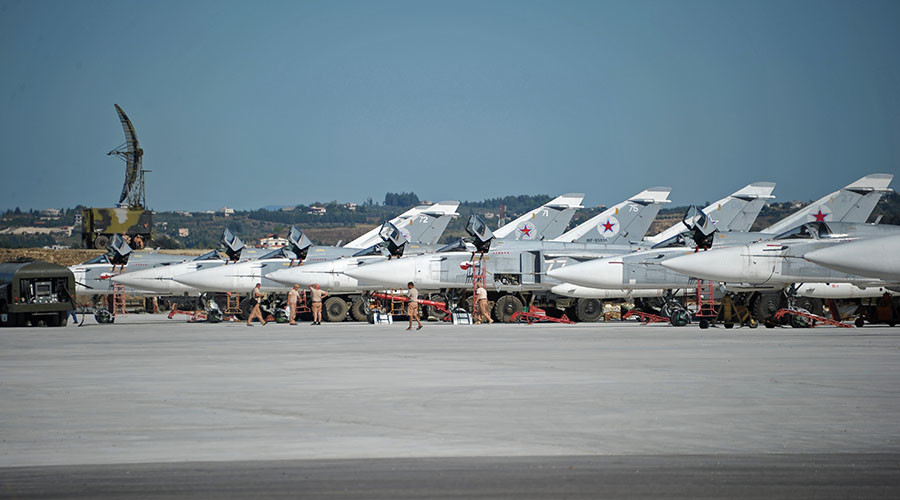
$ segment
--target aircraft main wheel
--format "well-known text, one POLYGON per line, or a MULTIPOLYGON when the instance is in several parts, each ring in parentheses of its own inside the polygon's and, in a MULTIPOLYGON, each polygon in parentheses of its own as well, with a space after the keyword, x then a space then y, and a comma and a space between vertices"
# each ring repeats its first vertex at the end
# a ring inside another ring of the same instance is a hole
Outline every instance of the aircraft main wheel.
POLYGON ((108 245, 109 239, 108 237, 104 235, 100 235, 95 239, 94 244, 94 248, 97 249, 102 249, 100 250, 106 249, 107 245, 108 245))
POLYGON ((340 297, 329 297, 323 304, 323 318, 329 322, 340 322, 345 320, 348 312, 349 307, 346 301, 340 297))
POLYGON ((464 292, 460 297, 457 303, 457 308, 461 308, 468 312, 472 312, 472 292, 464 292))
POLYGON ((603 305, 602 300, 590 298, 578 299, 576 306, 576 319, 580 322, 597 322, 602 317, 603 311, 603 305))
POLYGON ((367 321, 368 309, 365 300, 361 297, 357 297, 353 299, 350 308, 350 313, 352 318, 356 321, 364 322, 367 321))
POLYGON ((765 321, 771 319, 774 315, 781 307, 781 295, 777 293, 762 293, 753 300, 752 308, 751 309, 753 317, 760 321, 765 321))
POLYGON ((797 299, 796 306, 805 310, 813 315, 822 316, 824 312, 824 304, 821 299, 801 297, 797 299))
POLYGON ((521 311, 523 310, 523 304, 518 298, 512 295, 504 295, 497 300, 494 307, 494 317, 497 322, 509 323, 514 312, 521 311))
MULTIPOLYGON (((423 314, 422 314, 420 319, 432 321, 439 321, 443 319, 444 314, 434 306, 427 305, 422 307, 423 314)), ((447 303, 447 299, 439 294, 430 294, 427 300, 438 302, 447 303)))
POLYGON ((253 304, 254 300, 250 298, 244 298, 240 303, 240 308, 241 312, 239 318, 241 321, 245 321, 248 319, 253 308, 253 304))

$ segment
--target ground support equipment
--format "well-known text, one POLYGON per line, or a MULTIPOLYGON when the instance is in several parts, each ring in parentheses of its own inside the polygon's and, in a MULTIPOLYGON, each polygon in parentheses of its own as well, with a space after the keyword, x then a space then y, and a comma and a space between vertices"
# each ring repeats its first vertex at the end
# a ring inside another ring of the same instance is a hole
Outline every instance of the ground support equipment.
POLYGON ((547 315, 546 311, 535 306, 530 306, 527 312, 517 311, 513 313, 510 319, 510 322, 515 322, 531 324, 539 322, 550 322, 568 324, 574 324, 575 322, 571 320, 564 314, 559 318, 555 318, 547 315))
POLYGON ((775 313, 774 318, 775 321, 779 321, 785 316, 790 316, 792 325, 794 325, 794 318, 802 318, 810 321, 804 326, 815 327, 816 323, 821 323, 843 328, 852 328, 848 324, 821 316, 815 315, 805 311, 794 309, 782 308, 775 313))
MULTIPOLYGON (((394 305, 396 303, 408 303, 410 300, 408 296, 375 292, 370 295, 372 298, 389 301, 391 304, 391 313, 393 314, 395 310, 394 305)), ((424 299, 420 299, 416 301, 418 304, 431 307, 444 314, 441 321, 451 321, 451 313, 446 303, 424 299)))
POLYGON ((646 324, 662 322, 670 322, 669 318, 662 316, 641 311, 634 310, 630 310, 622 316, 622 320, 633 318, 637 318, 641 323, 646 324))

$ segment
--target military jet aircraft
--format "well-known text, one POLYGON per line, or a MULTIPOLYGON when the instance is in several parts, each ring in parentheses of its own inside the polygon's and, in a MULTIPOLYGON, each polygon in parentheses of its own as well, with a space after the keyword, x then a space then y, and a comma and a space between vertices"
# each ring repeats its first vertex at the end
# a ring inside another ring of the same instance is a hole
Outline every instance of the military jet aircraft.
MULTIPOLYGON (((197 295, 207 292, 174 280, 175 277, 238 262, 249 261, 278 259, 298 262, 304 258, 325 259, 326 247, 314 247, 299 229, 293 228, 289 234, 290 247, 286 249, 247 248, 240 239, 226 228, 223 237, 227 258, 221 258, 217 255, 202 259, 194 259, 180 263, 156 267, 138 272, 115 276, 113 281, 121 284, 154 292, 158 295, 197 295), (307 256, 309 247, 312 247, 314 255, 307 256)), ((437 227, 433 224, 427 225, 420 224, 432 214, 455 210, 459 202, 443 202, 438 204, 417 206, 391 220, 407 229, 405 235, 410 235, 410 227, 416 219, 420 222, 417 226, 416 237, 433 238, 428 232, 438 230, 443 231, 443 227, 437 227)), ((361 250, 350 244, 371 246, 377 242, 372 238, 380 240, 377 227, 357 238, 344 247, 333 247, 331 254, 350 255, 361 250)))
MULTIPOLYGON (((669 188, 650 188, 604 212, 556 239, 537 242, 498 240, 479 216, 472 216, 466 229, 475 239, 476 252, 455 251, 403 258, 385 262, 367 264, 348 269, 344 273, 370 289, 401 287, 411 280, 422 290, 442 290, 449 295, 458 294, 462 290, 473 287, 473 282, 483 272, 490 299, 495 301, 495 316, 505 322, 515 310, 521 310, 523 303, 520 296, 530 303, 541 302, 545 297, 556 305, 557 298, 535 293, 546 292, 558 282, 546 279, 546 271, 556 266, 562 266, 576 259, 594 258, 615 253, 627 252, 637 248, 629 240, 641 240, 662 204, 668 202, 669 188)), ((584 318, 602 313, 586 305, 580 316, 584 318)))
MULTIPOLYGON (((370 285, 344 274, 344 270, 384 260, 383 256, 368 252, 351 258, 331 259, 327 262, 311 263, 303 266, 280 270, 268 276, 271 280, 277 281, 288 287, 297 284, 305 287, 312 284, 317 284, 332 293, 339 292, 358 292, 372 289, 370 285)), ((584 194, 569 193, 556 198, 545 204, 526 213, 498 229, 497 233, 504 235, 502 239, 512 241, 536 241, 562 237, 563 232, 583 200, 584 194)), ((428 253, 444 253, 468 248, 461 242, 454 242, 448 245, 427 247, 412 245, 402 254, 406 256, 428 253)), ((615 233, 619 232, 616 226, 615 233)))
MULTIPOLYGON (((865 276, 832 269, 806 259, 805 255, 820 249, 831 249, 838 245, 857 240, 861 244, 868 242, 873 238, 883 239, 900 235, 900 226, 872 224, 830 222, 810 222, 788 231, 771 240, 744 245, 727 246, 704 252, 675 257, 661 262, 663 267, 691 277, 726 283, 730 286, 743 289, 766 288, 782 289, 794 283, 816 282, 821 283, 849 283, 865 286, 882 286, 886 279, 876 276, 865 276)), ((869 244, 864 248, 879 248, 879 244, 869 244)))
POLYGON ((175 263, 166 264, 139 271, 111 276, 113 282, 154 295, 201 295, 202 291, 175 281, 174 277, 197 271, 240 262, 276 258, 297 259, 300 252, 310 244, 298 229, 292 228, 289 237, 290 247, 277 249, 259 248, 247 248, 239 238, 226 228, 223 234, 226 258, 222 258, 217 252, 213 251, 191 260, 175 263))
MULTIPOLYGON (((580 286, 604 289, 674 289, 694 286, 695 282, 687 276, 672 271, 660 265, 668 259, 696 251, 698 243, 677 234, 651 248, 634 253, 593 260, 550 271, 549 276, 580 286)), ((748 226, 732 231, 718 231, 706 229, 713 225, 702 217, 684 222, 696 230, 694 240, 706 242, 714 248, 736 244, 767 240, 778 235, 773 233, 772 228, 785 227, 786 222, 795 221, 798 225, 810 219, 830 219, 849 222, 863 222, 868 218, 881 196, 888 191, 887 186, 893 176, 885 174, 875 174, 860 179, 840 190, 826 195, 760 232, 747 232, 748 226)))
POLYGON ((107 246, 109 252, 91 259, 83 263, 68 267, 75 275, 76 289, 76 294, 91 295, 109 295, 117 292, 132 295, 155 295, 148 290, 130 288, 116 289, 111 278, 115 276, 199 258, 195 255, 167 254, 149 251, 135 252, 124 240, 121 235, 116 234, 110 240, 107 246))
MULTIPOLYGON (((207 292, 226 291, 245 293, 251 292, 258 283, 262 285, 261 289, 266 292, 274 292, 287 291, 288 287, 280 283, 267 279, 269 274, 278 270, 290 268, 303 262, 325 261, 343 257, 376 252, 380 254, 380 250, 371 245, 367 248, 360 248, 325 246, 315 246, 300 233, 296 237, 300 240, 294 246, 300 255, 290 258, 279 255, 225 266, 221 266, 175 276, 174 281, 195 289, 207 292)), ((452 218, 457 216, 458 201, 440 203, 426 209, 420 210, 414 218, 401 220, 399 226, 388 222, 378 231, 383 231, 385 226, 391 228, 399 242, 397 246, 402 246, 406 243, 432 245, 438 240, 452 218)), ((370 242, 367 238, 354 240, 355 244, 370 242)))
POLYGON ((813 263, 842 272, 875 278, 885 281, 900 283, 900 236, 889 236, 882 238, 877 238, 854 241, 817 250, 804 254, 803 258, 813 263))
MULTIPOLYGON (((665 241, 673 241, 694 227, 704 240, 710 240, 713 232, 727 233, 748 231, 767 200, 774 198, 771 194, 776 184, 769 182, 757 182, 744 187, 734 193, 711 204, 702 210, 700 214, 691 215, 652 237, 645 237, 644 241, 656 244, 665 241), (699 233, 702 227, 707 233, 699 233)), ((549 276, 565 281, 551 288, 551 292, 568 297, 605 299, 622 298, 657 298, 666 296, 665 290, 657 288, 599 288, 581 285, 567 280, 567 276, 581 277, 580 273, 585 271, 569 271, 569 269, 587 267, 587 263, 557 268, 549 272, 549 276)))

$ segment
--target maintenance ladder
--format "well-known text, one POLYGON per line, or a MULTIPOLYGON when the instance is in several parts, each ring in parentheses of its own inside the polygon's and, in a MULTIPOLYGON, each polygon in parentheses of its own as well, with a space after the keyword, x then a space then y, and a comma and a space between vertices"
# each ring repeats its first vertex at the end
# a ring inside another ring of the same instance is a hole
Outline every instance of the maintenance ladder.
POLYGON ((717 317, 717 313, 714 296, 714 283, 711 281, 697 279, 696 291, 697 309, 694 317, 701 318, 710 318, 714 319, 717 317))
MULTIPOLYGON (((111 306, 112 310, 111 312, 113 317, 120 313, 124 315, 127 314, 126 311, 125 286, 121 284, 113 282, 113 287, 112 302, 111 306)), ((115 276, 124 272, 124 265, 122 265, 117 272, 116 265, 113 265, 112 276, 115 276)))

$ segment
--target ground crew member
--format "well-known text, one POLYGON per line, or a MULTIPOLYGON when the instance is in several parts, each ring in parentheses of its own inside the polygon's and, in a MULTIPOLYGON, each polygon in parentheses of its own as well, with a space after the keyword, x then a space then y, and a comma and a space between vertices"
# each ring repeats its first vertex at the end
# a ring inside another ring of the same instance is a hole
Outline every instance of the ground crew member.
POLYGON ((322 299, 330 294, 321 290, 318 284, 310 285, 313 316, 313 321, 312 325, 321 325, 322 315, 322 299))
POLYGON ((295 284, 291 290, 289 291, 287 296, 290 313, 289 322, 290 325, 296 325, 295 317, 296 319, 299 297, 299 284, 295 284))
POLYGON ((476 324, 479 324, 483 322, 493 323, 493 320, 491 319, 488 305, 488 297, 487 292, 483 285, 479 285, 475 292, 476 300, 475 314, 476 318, 476 324))
POLYGON ((257 283, 253 291, 252 295, 253 305, 252 309, 247 321, 247 326, 252 326, 252 320, 257 317, 263 326, 267 324, 267 323, 263 317, 261 311, 260 306, 263 295, 260 289, 262 284, 257 283))
POLYGON ((144 244, 142 239, 140 235, 139 234, 134 236, 132 240, 132 244, 133 248, 139 250, 144 248, 144 244))
POLYGON ((411 330, 414 318, 418 325, 417 330, 422 329, 423 325, 419 319, 418 308, 418 292, 413 282, 408 282, 408 293, 409 301, 407 309, 409 320, 409 327, 405 330, 411 330))

